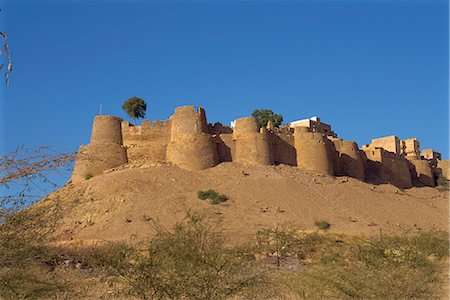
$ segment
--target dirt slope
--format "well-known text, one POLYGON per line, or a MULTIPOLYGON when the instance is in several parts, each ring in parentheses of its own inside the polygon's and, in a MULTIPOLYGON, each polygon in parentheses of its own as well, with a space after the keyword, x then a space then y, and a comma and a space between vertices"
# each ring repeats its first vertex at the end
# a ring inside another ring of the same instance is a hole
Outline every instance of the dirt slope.
POLYGON ((314 230, 314 221, 323 219, 331 223, 331 231, 349 234, 379 234, 381 228, 383 232, 388 233, 435 228, 448 231, 449 194, 433 188, 414 188, 403 191, 391 185, 373 185, 350 178, 313 175, 294 167, 281 165, 264 167, 246 166, 234 163, 223 163, 213 168, 196 172, 185 171, 171 165, 163 165, 115 170, 74 185, 68 184, 35 206, 40 207, 53 204, 58 198, 61 202, 62 219, 58 228, 58 238, 61 242, 87 240, 121 240, 140 239, 152 233, 156 222, 168 227, 185 216, 185 212, 190 209, 207 209, 212 215, 222 218, 225 234, 235 242, 248 240, 258 228, 280 224, 292 224, 308 230, 314 230), (226 203, 215 205, 197 199, 197 190, 214 189, 230 198, 226 203))

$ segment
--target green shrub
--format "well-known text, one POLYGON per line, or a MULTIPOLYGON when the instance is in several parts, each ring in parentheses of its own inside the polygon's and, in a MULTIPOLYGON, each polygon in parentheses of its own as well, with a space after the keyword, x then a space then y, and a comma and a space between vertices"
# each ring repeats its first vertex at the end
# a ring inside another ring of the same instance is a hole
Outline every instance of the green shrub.
POLYGON ((444 189, 448 190, 449 189, 449 185, 448 180, 446 177, 441 174, 440 173, 437 179, 436 178, 436 183, 438 187, 444 189))
POLYGON ((211 199, 215 199, 219 194, 214 190, 210 189, 205 192, 208 194, 208 198, 211 199))
POLYGON ((56 295, 63 299, 84 298, 75 291, 78 284, 59 278, 53 270, 57 263, 57 254, 54 248, 47 246, 60 215, 58 200, 48 200, 47 202, 26 210, 20 211, 6 219, 0 226, 0 299, 44 299, 57 298, 56 295))
POLYGON ((224 195, 217 195, 215 199, 220 202, 224 202, 228 200, 228 197, 224 195))
POLYGON ((227 200, 228 200, 228 197, 224 195, 218 194, 215 190, 209 189, 210 190, 202 191, 198 191, 197 195, 200 200, 203 200, 210 199, 210 203, 213 204, 218 204, 227 200))
POLYGON ((216 230, 217 226, 203 215, 195 213, 189 215, 184 221, 175 225, 171 231, 159 230, 155 238, 139 246, 139 250, 132 250, 114 259, 108 258, 104 260, 111 263, 111 267, 122 277, 129 290, 129 294, 137 296, 143 299, 224 299, 239 296, 246 298, 254 298, 249 293, 265 285, 265 277, 254 261, 239 253, 238 249, 230 249, 225 247, 222 235, 216 230))
POLYGON ((93 178, 93 174, 89 174, 91 173, 85 175, 85 180, 89 180, 89 179, 93 178))
POLYGON ((330 228, 331 226, 331 224, 324 220, 317 220, 319 221, 315 221, 314 224, 316 226, 320 229, 322 230, 326 230, 330 228))
POLYGON ((210 203, 214 205, 218 204, 221 202, 216 198, 212 198, 211 200, 210 198, 210 203))
POLYGON ((294 229, 284 225, 279 226, 274 226, 270 228, 264 228, 257 231, 256 236, 256 240, 257 244, 254 250, 266 256, 274 256, 276 260, 276 264, 279 268, 280 264, 280 260, 284 258, 289 256, 298 257, 299 252, 298 249, 299 239, 295 235, 294 229))
POLYGON ((206 192, 208 191, 198 191, 197 195, 200 200, 205 200, 209 197, 209 193, 206 192))

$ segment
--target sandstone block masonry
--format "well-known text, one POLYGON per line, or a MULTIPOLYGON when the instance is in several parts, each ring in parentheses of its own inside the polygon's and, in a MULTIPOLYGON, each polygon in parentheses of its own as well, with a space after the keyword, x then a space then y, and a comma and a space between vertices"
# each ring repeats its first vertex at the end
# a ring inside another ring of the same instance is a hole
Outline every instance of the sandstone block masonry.
POLYGON ((305 119, 275 128, 269 123, 267 128, 260 128, 256 119, 252 117, 240 118, 233 122, 234 126, 230 127, 218 123, 212 124, 207 122, 205 111, 201 107, 189 106, 177 107, 169 120, 155 121, 144 120, 141 126, 134 126, 115 116, 98 116, 94 118, 90 143, 79 148, 72 179, 75 183, 101 174, 107 170, 128 164, 132 166, 168 162, 188 170, 200 170, 213 167, 221 162, 237 162, 246 164, 265 165, 284 164, 298 167, 313 173, 334 176, 347 176, 372 182, 390 183, 402 188, 408 188, 414 186, 434 186, 436 177, 440 174, 448 174, 448 161, 441 161, 440 154, 430 149, 420 154, 420 144, 416 138, 401 140, 394 136, 374 139, 371 144, 364 145, 360 150, 355 142, 342 140, 331 130, 331 126, 321 122, 319 118, 305 119))

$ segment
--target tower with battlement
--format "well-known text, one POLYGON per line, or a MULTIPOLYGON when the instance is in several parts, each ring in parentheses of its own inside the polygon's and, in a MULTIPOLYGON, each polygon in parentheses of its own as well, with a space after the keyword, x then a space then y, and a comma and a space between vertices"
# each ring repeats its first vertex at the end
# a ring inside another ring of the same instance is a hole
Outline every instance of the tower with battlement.
POLYGON ((205 111, 201 108, 192 106, 185 106, 176 108, 175 113, 170 118, 171 124, 170 141, 167 147, 167 160, 184 169, 191 170, 200 170, 213 167, 219 163, 217 146, 212 136, 208 131, 205 111))
POLYGON ((360 180, 365 180, 365 175, 364 166, 362 156, 358 147, 356 143, 352 141, 348 141, 337 138, 330 138, 333 144, 335 150, 334 169, 336 176, 347 176, 359 179, 360 180))
POLYGON ((84 180, 87 178, 102 174, 106 170, 126 164, 128 162, 126 149, 123 145, 121 126, 122 119, 112 116, 95 116, 93 123, 90 144, 82 146, 79 148, 72 176, 72 181, 74 182, 84 180))
POLYGON ((296 127, 295 132, 295 148, 297 152, 297 167, 316 173, 330 176, 334 175, 333 163, 329 145, 327 145, 327 140, 323 133, 317 132, 311 132, 308 127, 296 127))
POLYGON ((235 142, 235 157, 234 161, 242 163, 261 165, 270 165, 274 164, 272 147, 269 141, 269 135, 266 128, 260 128, 256 118, 252 117, 244 117, 236 120, 233 130, 233 139, 235 142))

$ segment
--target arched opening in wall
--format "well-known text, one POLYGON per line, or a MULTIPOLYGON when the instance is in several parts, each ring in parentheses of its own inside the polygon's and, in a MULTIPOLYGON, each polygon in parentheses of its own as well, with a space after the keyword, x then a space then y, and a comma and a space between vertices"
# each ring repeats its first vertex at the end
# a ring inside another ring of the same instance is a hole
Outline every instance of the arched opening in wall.
POLYGON ((194 107, 194 111, 195 113, 199 113, 199 107, 194 107))

